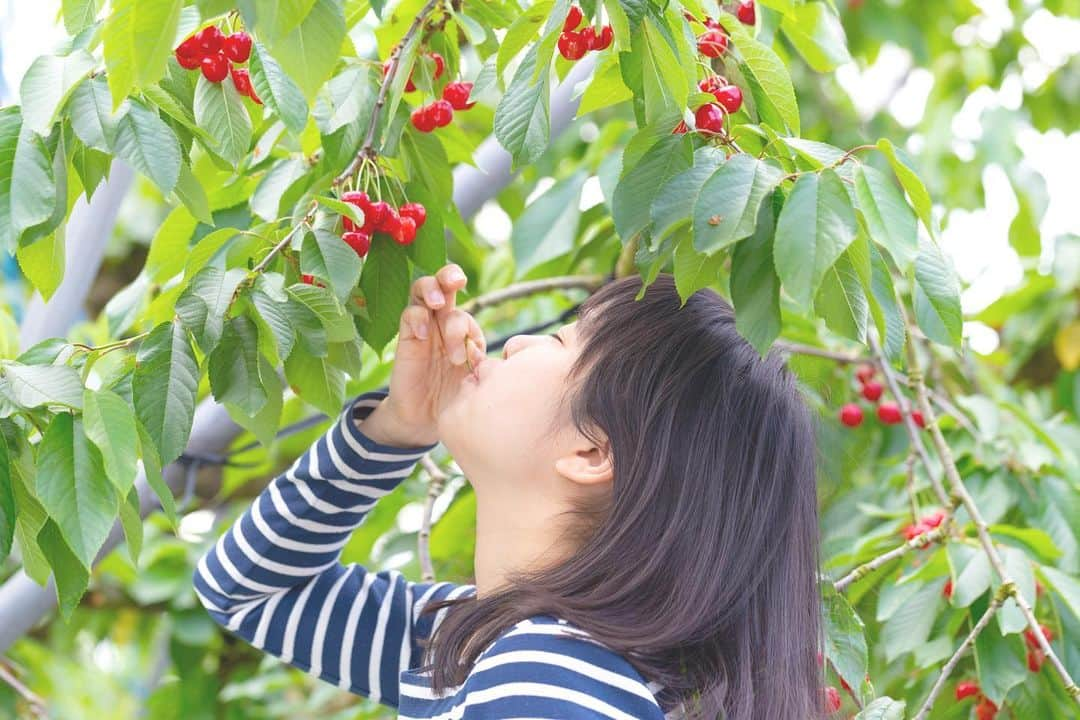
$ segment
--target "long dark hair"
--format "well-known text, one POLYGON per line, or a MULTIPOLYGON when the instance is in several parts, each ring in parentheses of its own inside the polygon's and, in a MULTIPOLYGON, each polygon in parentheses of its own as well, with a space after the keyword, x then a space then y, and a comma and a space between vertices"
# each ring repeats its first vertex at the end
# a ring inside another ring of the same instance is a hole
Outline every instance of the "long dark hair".
POLYGON ((462 684, 478 654, 514 623, 536 614, 554 614, 627 658, 646 680, 663 684, 661 705, 666 711, 683 701, 688 718, 739 720, 799 720, 822 715, 818 663, 820 620, 815 426, 795 378, 775 350, 763 358, 736 330, 732 305, 711 289, 698 290, 682 306, 672 275, 662 272, 637 299, 643 280, 636 274, 607 284, 581 304, 577 328, 582 347, 563 399, 578 430, 601 446, 608 442, 615 469, 611 495, 602 505, 575 508, 577 552, 562 564, 517 574, 501 589, 482 598, 467 596, 428 604, 425 613, 451 606, 428 644, 434 691, 462 684))

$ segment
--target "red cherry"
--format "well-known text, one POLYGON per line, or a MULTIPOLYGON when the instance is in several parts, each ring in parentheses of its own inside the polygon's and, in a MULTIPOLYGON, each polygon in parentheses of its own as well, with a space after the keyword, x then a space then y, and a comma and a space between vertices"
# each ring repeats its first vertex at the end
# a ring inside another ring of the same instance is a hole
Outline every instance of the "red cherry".
POLYGON ((435 118, 430 111, 430 106, 421 106, 411 112, 411 122, 416 129, 421 132, 430 132, 434 130, 436 126, 435 118))
POLYGON ((865 383, 862 387, 861 393, 866 400, 873 402, 878 401, 883 394, 884 388, 882 384, 872 380, 865 383))
POLYGON ((397 229, 392 235, 394 241, 400 244, 405 245, 411 244, 415 240, 417 229, 416 224, 412 217, 404 216, 399 216, 399 224, 397 229))
MULTIPOLYGON (((1029 628, 1023 632, 1026 645, 1033 650, 1041 650, 1036 635, 1033 630, 1029 628)), ((1054 636, 1051 629, 1044 625, 1040 624, 1040 629, 1047 642, 1051 642, 1054 636)))
POLYGON ((956 700, 958 701, 980 694, 980 687, 976 682, 968 680, 966 681, 962 681, 957 684, 955 691, 956 700))
POLYGON ((212 82, 218 83, 222 82, 229 73, 230 65, 228 58, 222 53, 218 53, 204 57, 201 61, 201 69, 202 73, 206 79, 212 82))
POLYGON ((364 257, 370 248, 371 242, 371 235, 363 231, 347 231, 342 236, 342 240, 352 248, 360 257, 364 257))
POLYGON ((185 69, 195 69, 199 67, 204 53, 193 35, 180 43, 175 50, 174 53, 178 63, 185 69))
POLYGON ((578 60, 585 55, 589 48, 588 44, 584 37, 581 33, 569 31, 565 31, 560 34, 557 45, 560 53, 564 58, 573 61, 578 60))
POLYGON ((310 284, 314 284, 314 276, 310 274, 302 274, 301 279, 302 283, 312 285, 310 284))
POLYGON ((444 89, 442 94, 442 98, 450 103, 454 110, 467 110, 474 106, 477 102, 468 102, 469 97, 473 88, 473 82, 450 82, 444 89))
POLYGON ((863 420, 863 412, 860 406, 854 403, 848 403, 842 406, 840 414, 840 421, 846 426, 851 427, 855 427, 861 424, 863 420))
POLYGON ((380 221, 376 226, 376 230, 393 236, 399 232, 401 219, 397 211, 389 204, 385 204, 386 206, 385 214, 383 214, 380 221))
POLYGON ((1027 651, 1027 665, 1030 672, 1037 673, 1040 671, 1042 666, 1045 661, 1045 653, 1040 649, 1036 649, 1027 651))
POLYGON ((722 27, 718 21, 710 17, 706 16, 703 21, 704 26, 709 29, 722 30, 722 27))
POLYGON ((989 698, 984 698, 976 707, 976 714, 977 720, 995 720, 998 711, 998 707, 989 698))
POLYGON ((435 123, 436 127, 444 127, 448 125, 452 122, 454 109, 450 102, 444 99, 441 99, 434 102, 430 107, 429 111, 435 123))
POLYGON ((931 529, 921 520, 914 524, 910 524, 902 528, 901 532, 904 538, 909 541, 927 532, 931 529))
POLYGON ((600 40, 593 25, 587 25, 580 33, 588 49, 591 50, 595 49, 595 45, 600 40))
MULTIPOLYGON (((943 594, 945 598, 951 600, 954 590, 954 585, 951 578, 946 581, 946 582, 943 588, 943 594)), ((959 685, 957 691, 959 693, 959 685)), ((976 685, 976 691, 978 689, 976 685)), ((959 695, 957 699, 960 699, 959 695)))
POLYGON ((415 224, 415 228, 420 229, 426 221, 427 214, 426 209, 423 204, 415 202, 410 202, 402 205, 399 209, 399 215, 403 218, 411 218, 415 224))
POLYGON ((885 424, 896 424, 902 422, 902 414, 898 405, 895 402, 887 401, 879 405, 877 411, 877 415, 880 421, 885 424))
POLYGON ((723 110, 715 103, 708 103, 698 108, 695 114, 695 123, 698 131, 706 133, 718 133, 723 130, 724 118, 723 110))
POLYGON ((377 230, 382 230, 382 226, 389 214, 393 212, 393 208, 386 201, 377 201, 370 204, 369 211, 365 215, 365 223, 363 229, 368 232, 373 232, 377 230))
POLYGON ((671 134, 685 134, 689 129, 684 120, 680 120, 673 130, 671 134))
POLYGON ((947 516, 946 511, 940 509, 924 516, 920 521, 932 529, 940 526, 947 516))
POLYGON ((428 55, 433 59, 435 65, 434 78, 437 79, 443 74, 445 67, 445 62, 443 57, 438 52, 433 52, 428 55))
POLYGON ((914 409, 911 414, 914 421, 920 428, 925 428, 925 420, 921 411, 917 409, 914 409))
MULTIPOLYGON (((341 200, 358 208, 364 213, 366 223, 371 204, 368 194, 362 191, 348 191, 340 195, 341 200)), ((358 229, 353 220, 347 216, 343 216, 343 224, 346 231, 354 231, 358 229)))
POLYGON ((756 9, 754 0, 745 0, 739 4, 736 12, 736 16, 741 23, 748 25, 754 25, 756 20, 756 9))
POLYGON ((592 50, 601 51, 606 49, 611 46, 614 38, 613 28, 609 25, 604 25, 601 29, 599 35, 592 45, 592 50))
POLYGON ((248 70, 241 68, 230 67, 230 74, 237 92, 242 95, 250 95, 251 89, 251 79, 248 70))
POLYGON ((825 712, 830 715, 838 712, 841 707, 841 700, 839 692, 835 687, 829 686, 824 689, 824 696, 825 712))
POLYGON ((583 17, 582 10, 577 6, 571 6, 571 7, 564 22, 563 30, 568 32, 576 30, 581 24, 583 17))
POLYGON ((223 40, 222 47, 227 57, 234 62, 239 63, 246 62, 250 56, 252 45, 252 39, 250 35, 243 31, 239 31, 229 35, 223 40))
POLYGON ((726 81, 720 76, 714 74, 702 79, 698 84, 699 89, 703 92, 712 94, 726 85, 726 81))
POLYGON ((697 48, 699 52, 707 57, 714 58, 718 57, 723 53, 727 46, 728 42, 728 38, 722 31, 713 29, 707 31, 698 38, 697 48))
POLYGON ((717 101, 729 114, 737 112, 741 106, 743 101, 743 97, 741 89, 735 85, 727 85, 715 91, 713 94, 717 101))
POLYGON ((258 96, 254 87, 252 82, 249 89, 248 96, 251 100, 257 104, 262 105, 263 101, 258 96))
POLYGON ((859 365, 856 371, 856 378, 861 383, 865 383, 871 380, 875 375, 876 370, 873 365, 864 363, 859 365))
POLYGON ((211 25, 197 31, 193 37, 204 56, 208 56, 216 54, 222 48, 223 36, 221 32, 217 26, 211 25))

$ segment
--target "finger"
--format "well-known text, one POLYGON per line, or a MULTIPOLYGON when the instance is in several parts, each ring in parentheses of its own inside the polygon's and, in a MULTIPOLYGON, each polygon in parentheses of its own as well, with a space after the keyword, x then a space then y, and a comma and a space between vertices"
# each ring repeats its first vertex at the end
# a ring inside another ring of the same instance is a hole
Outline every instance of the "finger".
POLYGON ((410 291, 410 302, 434 309, 440 309, 446 306, 446 297, 436 277, 432 275, 427 275, 419 278, 413 282, 410 291))
POLYGON ((487 348, 486 345, 486 339, 482 330, 474 318, 470 314, 469 319, 470 321, 469 326, 468 337, 472 339, 475 344, 470 344, 472 354, 470 358, 474 365, 477 364, 486 357, 487 348))
POLYGON ((442 310, 444 314, 455 307, 456 297, 456 293, 466 287, 467 283, 467 278, 464 272, 460 266, 454 263, 447 263, 435 274, 442 291, 447 299, 447 303, 442 310))
POLYGON ((465 338, 469 333, 471 316, 465 312, 457 309, 450 312, 441 320, 443 337, 447 352, 452 364, 461 365, 465 363, 467 349, 465 345, 465 338))
POLYGON ((430 337, 432 331, 431 326, 432 312, 422 305, 410 305, 401 314, 399 329, 399 340, 412 340, 425 343, 430 337))

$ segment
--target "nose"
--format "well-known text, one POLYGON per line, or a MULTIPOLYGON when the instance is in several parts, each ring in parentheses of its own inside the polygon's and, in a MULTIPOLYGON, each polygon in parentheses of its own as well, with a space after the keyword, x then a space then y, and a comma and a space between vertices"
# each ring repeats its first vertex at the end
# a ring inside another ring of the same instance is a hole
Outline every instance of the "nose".
POLYGON ((521 334, 517 334, 507 339, 503 346, 502 358, 507 359, 512 354, 518 350, 519 345, 523 346, 530 341, 533 336, 521 334))

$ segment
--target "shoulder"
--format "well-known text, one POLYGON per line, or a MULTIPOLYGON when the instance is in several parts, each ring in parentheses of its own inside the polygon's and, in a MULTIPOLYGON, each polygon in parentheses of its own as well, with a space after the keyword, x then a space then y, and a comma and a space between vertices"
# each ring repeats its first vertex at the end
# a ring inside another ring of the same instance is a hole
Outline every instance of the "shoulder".
POLYGON ((604 718, 624 718, 628 720, 661 720, 664 716, 649 685, 627 660, 580 629, 550 615, 537 615, 519 622, 506 630, 479 655, 466 681, 466 720, 493 720, 524 715, 589 720, 604 718))

